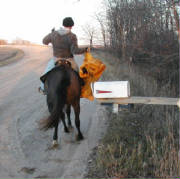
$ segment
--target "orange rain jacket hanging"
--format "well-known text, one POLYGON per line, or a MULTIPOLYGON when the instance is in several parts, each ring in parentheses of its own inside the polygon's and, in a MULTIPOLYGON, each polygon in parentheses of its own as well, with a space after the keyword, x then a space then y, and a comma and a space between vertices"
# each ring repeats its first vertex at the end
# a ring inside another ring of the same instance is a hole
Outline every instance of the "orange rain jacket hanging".
POLYGON ((92 101, 93 100, 94 100, 93 94, 91 88, 91 83, 92 83, 98 80, 102 74, 106 67, 100 60, 93 57, 90 53, 91 52, 86 52, 85 54, 85 58, 83 63, 80 67, 80 69, 79 73, 80 77, 84 79, 85 85, 82 87, 81 92, 81 98, 86 98, 92 101))

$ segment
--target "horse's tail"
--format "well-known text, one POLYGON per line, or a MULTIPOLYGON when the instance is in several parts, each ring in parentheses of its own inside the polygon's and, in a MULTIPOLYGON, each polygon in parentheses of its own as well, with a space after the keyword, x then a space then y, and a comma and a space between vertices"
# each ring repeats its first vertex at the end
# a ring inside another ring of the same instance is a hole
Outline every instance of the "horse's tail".
POLYGON ((52 105, 54 105, 53 108, 53 110, 48 118, 47 118, 40 120, 40 128, 41 130, 45 130, 45 131, 49 129, 49 128, 53 128, 55 126, 59 123, 60 114, 61 110, 60 112, 58 105, 59 107, 58 102, 58 101, 56 98, 56 102, 52 105))
POLYGON ((63 80, 61 80, 61 81, 58 86, 58 87, 54 92, 53 97, 51 93, 47 95, 47 99, 48 107, 50 112, 50 116, 47 118, 40 121, 40 129, 45 130, 49 130, 47 129, 52 128, 56 126, 59 122, 60 117, 63 117, 60 115, 64 115, 63 113, 63 109, 65 105, 66 101, 67 88, 69 84, 63 80), (53 99, 53 102, 52 100, 53 99))

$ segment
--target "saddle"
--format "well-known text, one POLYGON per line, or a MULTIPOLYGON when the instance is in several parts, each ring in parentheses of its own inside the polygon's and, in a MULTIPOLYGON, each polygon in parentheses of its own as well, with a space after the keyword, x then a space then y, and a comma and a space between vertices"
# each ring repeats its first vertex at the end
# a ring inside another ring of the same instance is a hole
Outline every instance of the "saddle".
POLYGON ((57 59, 55 64, 60 64, 58 65, 62 64, 62 61, 66 61, 70 62, 71 68, 78 72, 79 72, 79 68, 74 59, 72 58, 59 58, 57 59))
POLYGON ((71 64, 68 60, 64 59, 59 59, 55 62, 55 66, 59 66, 62 65, 66 66, 71 67, 71 64))

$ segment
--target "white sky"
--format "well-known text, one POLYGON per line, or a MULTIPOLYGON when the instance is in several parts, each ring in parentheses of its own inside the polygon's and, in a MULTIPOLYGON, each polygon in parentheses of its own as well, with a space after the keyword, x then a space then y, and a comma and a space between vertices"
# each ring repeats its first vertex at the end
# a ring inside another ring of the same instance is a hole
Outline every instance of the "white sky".
POLYGON ((57 29, 62 26, 62 22, 63 18, 69 16, 74 19, 75 25, 72 31, 77 34, 79 40, 79 44, 83 43, 80 40, 82 36, 81 30, 82 30, 81 26, 87 22, 92 21, 92 17, 95 11, 96 12, 102 9, 101 4, 102 0, 79 0, 81 1, 75 0, 0 0, 0 39, 4 39, 10 41, 18 37, 32 42, 41 44, 43 37, 50 32, 53 27, 57 29))

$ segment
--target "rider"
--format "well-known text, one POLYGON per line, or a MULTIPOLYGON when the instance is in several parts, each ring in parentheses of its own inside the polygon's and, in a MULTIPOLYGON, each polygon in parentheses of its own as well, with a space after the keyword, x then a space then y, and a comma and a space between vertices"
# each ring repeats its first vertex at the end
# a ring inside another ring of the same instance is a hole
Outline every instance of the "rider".
MULTIPOLYGON (((74 26, 74 22, 72 18, 71 17, 67 17, 63 19, 63 27, 59 27, 61 28, 57 31, 53 29, 51 33, 44 37, 43 42, 43 44, 47 45, 50 43, 52 44, 53 50, 53 56, 49 61, 44 73, 45 74, 46 73, 55 67, 56 62, 63 59, 64 60, 65 59, 70 62, 72 67, 75 71, 79 72, 79 68, 74 59, 74 54, 82 54, 86 52, 87 52, 88 48, 80 48, 78 47, 77 38, 75 34, 71 32, 72 27, 74 26)), ((39 88, 39 92, 45 94, 44 85, 42 82, 41 85, 39 88)))

